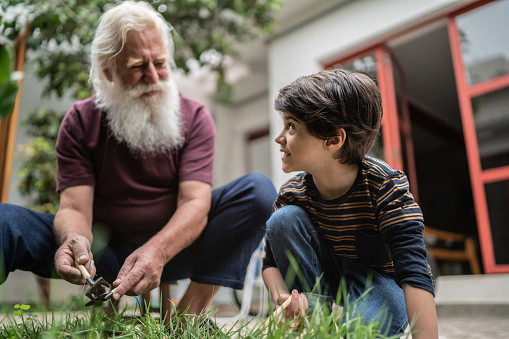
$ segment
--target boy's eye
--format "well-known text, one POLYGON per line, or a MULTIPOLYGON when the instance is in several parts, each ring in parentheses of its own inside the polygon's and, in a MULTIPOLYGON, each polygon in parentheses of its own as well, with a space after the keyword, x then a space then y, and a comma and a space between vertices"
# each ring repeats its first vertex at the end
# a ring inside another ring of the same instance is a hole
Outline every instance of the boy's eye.
POLYGON ((288 130, 295 130, 296 128, 294 124, 292 123, 288 123, 288 130))

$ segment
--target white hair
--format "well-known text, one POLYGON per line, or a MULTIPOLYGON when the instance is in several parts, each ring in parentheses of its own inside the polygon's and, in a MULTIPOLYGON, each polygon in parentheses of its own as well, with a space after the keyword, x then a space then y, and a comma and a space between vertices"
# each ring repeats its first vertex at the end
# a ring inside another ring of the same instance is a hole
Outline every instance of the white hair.
MULTIPOLYGON (((183 145, 184 141, 181 131, 181 122, 180 99, 177 86, 173 77, 164 81, 160 80, 154 84, 139 84, 131 89, 124 89, 118 86, 112 86, 103 92, 103 100, 97 103, 97 107, 108 110, 107 119, 112 133, 118 141, 126 143, 131 152, 138 155, 154 155, 168 154, 169 149, 177 148, 183 145), (141 94, 148 91, 157 91, 162 94, 146 98, 140 98, 141 94)), ((113 73, 114 83, 119 81, 117 74, 113 73)))
POLYGON ((171 35, 172 26, 163 18, 163 16, 147 3, 142 1, 138 2, 128 0, 110 9, 101 16, 91 47, 91 59, 90 80, 99 100, 102 96, 102 92, 108 81, 104 73, 105 68, 113 68, 115 65, 115 58, 122 50, 125 44, 127 32, 131 30, 140 32, 149 27, 155 27, 160 33, 163 43, 167 50, 168 58, 168 67, 175 69, 173 57, 174 47, 171 35))
POLYGON ((174 69, 173 50, 173 43, 170 32, 172 28, 157 11, 145 2, 137 2, 128 0, 110 9, 102 15, 91 47, 91 63, 90 80, 95 90, 97 96, 95 102, 97 107, 108 111, 107 117, 109 126, 114 137, 120 142, 125 142, 133 153, 141 155, 153 155, 168 154, 169 149, 181 146, 184 140, 181 134, 181 124, 180 99, 177 85, 173 76, 166 80, 159 79, 156 84, 140 83, 129 89, 119 85, 121 81, 116 71, 115 64, 115 59, 121 52, 125 45, 128 31, 134 31, 141 32, 147 29, 155 28, 159 33, 168 56, 167 65, 169 69, 174 69), (159 95, 143 98, 142 94, 150 91, 158 91, 159 95), (108 79, 105 73, 107 67, 112 78, 108 79))

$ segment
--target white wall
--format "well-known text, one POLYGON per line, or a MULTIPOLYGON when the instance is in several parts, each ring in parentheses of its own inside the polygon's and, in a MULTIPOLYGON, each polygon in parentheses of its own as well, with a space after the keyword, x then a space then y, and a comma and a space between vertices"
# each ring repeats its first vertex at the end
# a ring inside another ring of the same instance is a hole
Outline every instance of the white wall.
MULTIPOLYGON (((303 23, 296 24, 294 29, 289 29, 275 36, 268 44, 269 92, 269 97, 275 97, 279 89, 288 84, 300 76, 310 74, 321 70, 325 61, 347 54, 350 49, 357 48, 391 32, 459 2, 459 0, 429 0, 423 1, 411 0, 359 0, 349 2, 325 13, 317 19, 303 23)), ((292 174, 285 174, 281 170, 279 149, 272 149, 272 179, 277 187, 289 178, 292 174)), ((271 136, 274 137, 282 127, 281 119, 273 109, 271 101, 269 106, 271 125, 271 136)))
POLYGON ((7 202, 12 204, 25 205, 24 198, 18 193, 17 186, 19 181, 18 172, 21 164, 18 157, 20 145, 25 144, 32 138, 26 135, 21 125, 23 121, 25 121, 30 113, 41 108, 52 109, 58 112, 66 112, 71 106, 74 101, 68 96, 57 100, 54 96, 47 98, 41 98, 42 89, 43 85, 41 81, 35 77, 29 68, 24 73, 18 120, 18 127, 15 140, 15 151, 13 159, 13 165, 11 169, 11 175, 9 183, 9 188, 7 202))

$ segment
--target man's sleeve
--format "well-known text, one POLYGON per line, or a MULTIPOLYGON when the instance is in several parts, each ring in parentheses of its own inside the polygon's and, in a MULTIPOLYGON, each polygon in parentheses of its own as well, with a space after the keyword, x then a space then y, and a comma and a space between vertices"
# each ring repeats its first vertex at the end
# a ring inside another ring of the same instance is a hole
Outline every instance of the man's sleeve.
POLYGON ((213 176, 213 163, 215 152, 215 135, 216 135, 214 123, 211 115, 207 109, 202 106, 194 116, 189 128, 185 135, 186 139, 182 151, 179 168, 179 181, 193 180, 197 180, 212 184, 213 176))
POLYGON ((57 193, 70 186, 85 185, 95 185, 95 180, 93 166, 88 153, 85 148, 83 139, 84 133, 82 128, 83 124, 76 106, 73 106, 65 116, 60 127, 57 139, 56 147, 57 169, 57 193))

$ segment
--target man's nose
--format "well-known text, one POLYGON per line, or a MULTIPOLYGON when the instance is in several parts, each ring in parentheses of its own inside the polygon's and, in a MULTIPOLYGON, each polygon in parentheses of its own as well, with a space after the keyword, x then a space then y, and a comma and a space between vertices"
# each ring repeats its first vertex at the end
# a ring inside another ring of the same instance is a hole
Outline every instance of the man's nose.
POLYGON ((153 63, 149 63, 147 67, 145 69, 145 75, 144 73, 145 82, 152 84, 153 84, 158 82, 159 76, 157 72, 157 70, 153 63))

